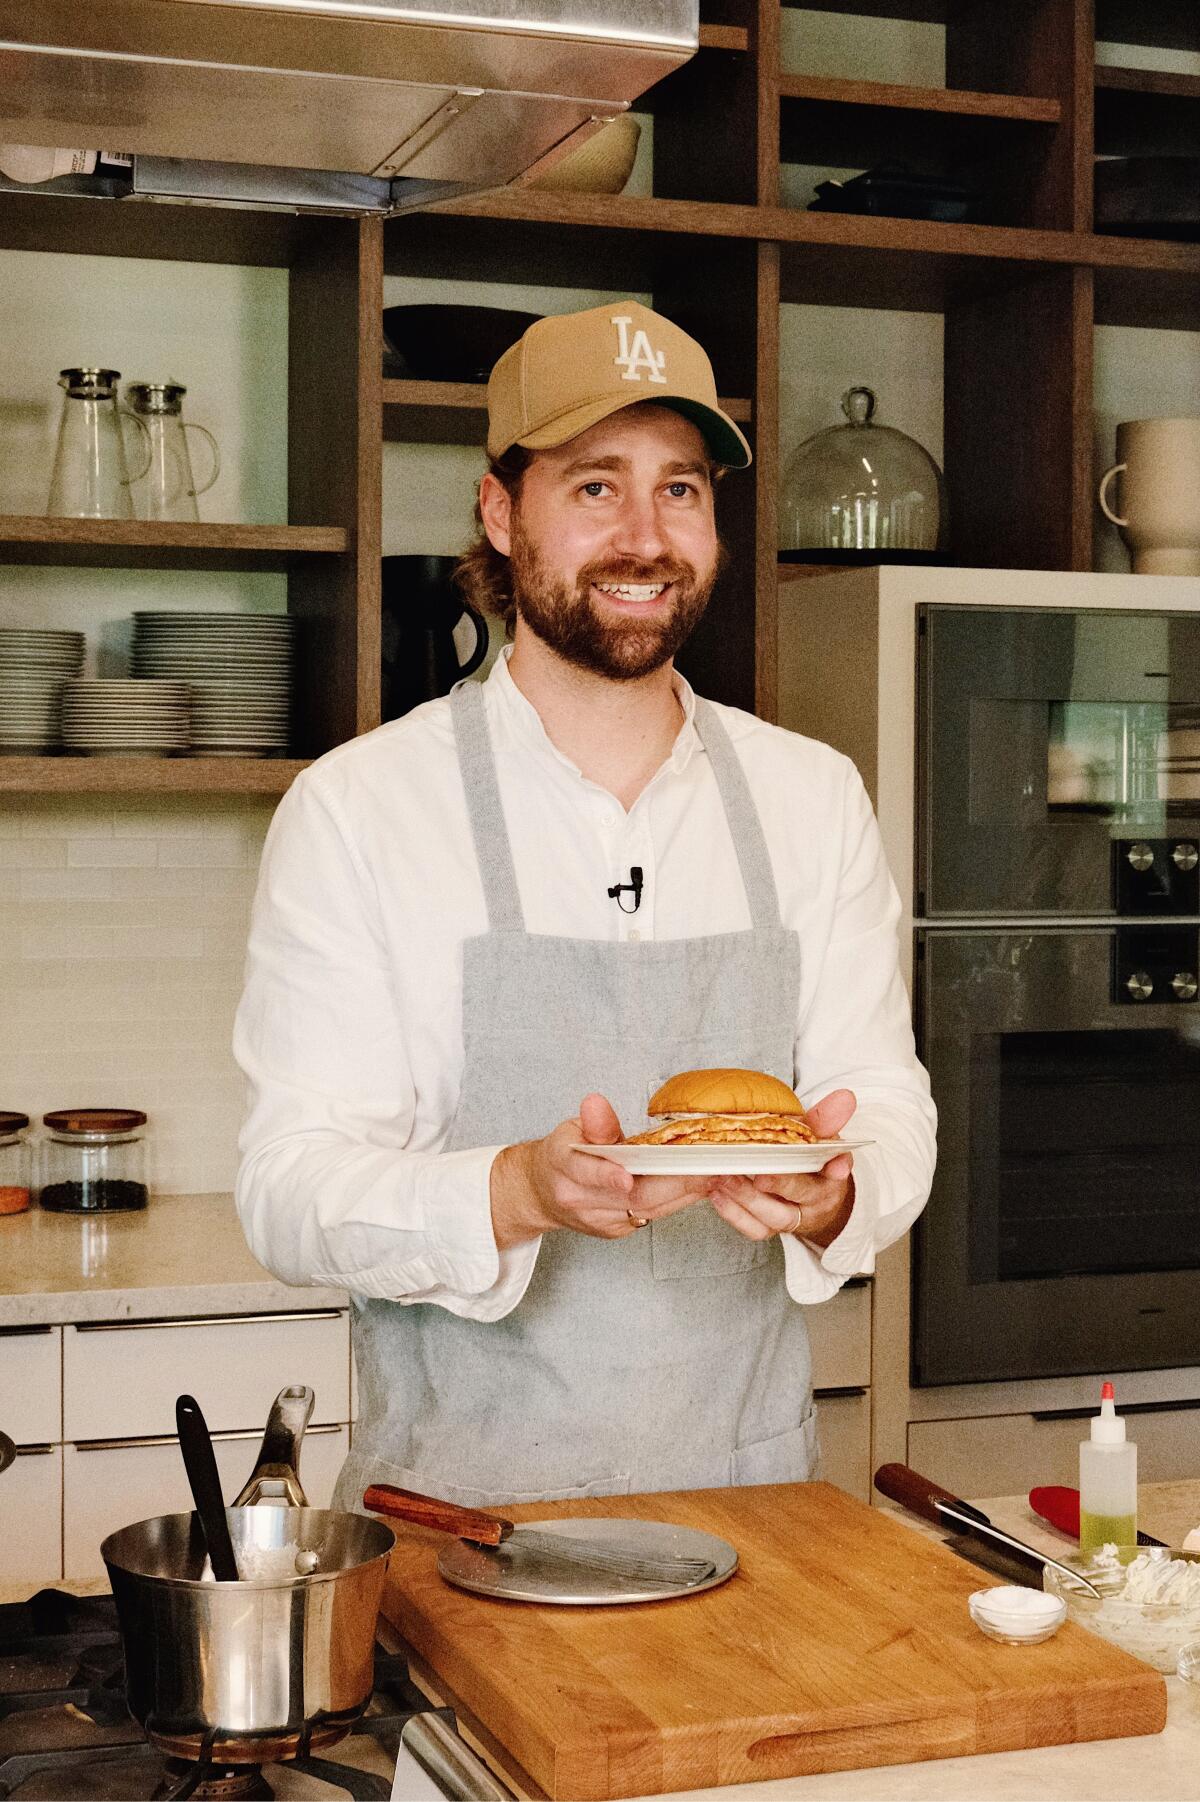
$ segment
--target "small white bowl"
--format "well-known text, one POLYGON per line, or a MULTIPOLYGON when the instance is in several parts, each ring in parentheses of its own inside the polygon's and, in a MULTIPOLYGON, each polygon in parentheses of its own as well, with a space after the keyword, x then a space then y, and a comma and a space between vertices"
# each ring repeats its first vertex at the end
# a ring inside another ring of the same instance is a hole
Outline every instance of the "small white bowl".
POLYGON ((1050 1638, 1061 1626, 1068 1613, 1065 1600, 1038 1591, 1012 1586, 1002 1586, 973 1592, 968 1599, 969 1612, 974 1623, 985 1636, 1005 1644, 1028 1645, 1040 1643, 1050 1638))

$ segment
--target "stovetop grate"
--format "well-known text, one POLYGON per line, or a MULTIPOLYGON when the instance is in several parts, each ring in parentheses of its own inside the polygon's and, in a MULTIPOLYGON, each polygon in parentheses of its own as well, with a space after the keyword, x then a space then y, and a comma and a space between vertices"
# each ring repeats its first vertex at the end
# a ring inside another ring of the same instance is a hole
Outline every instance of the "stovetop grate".
MULTIPOLYGON (((169 1758, 150 1745, 125 1706, 123 1661, 115 1605, 110 1597, 80 1598, 46 1589, 23 1603, 0 1606, 0 1802, 72 1802, 75 1797, 114 1802, 152 1802, 153 1798, 213 1797, 243 1802, 275 1794, 256 1766, 222 1767, 217 1746, 203 1764, 169 1758)), ((376 1646, 374 1690, 365 1715, 355 1727, 353 1737, 368 1736, 380 1747, 389 1768, 394 1766, 403 1727, 412 1714, 428 1712, 429 1702, 410 1684, 404 1655, 376 1646)), ((321 1781, 356 1802, 390 1797, 391 1781, 376 1773, 339 1760, 336 1755, 288 1760, 286 1769, 321 1781)))

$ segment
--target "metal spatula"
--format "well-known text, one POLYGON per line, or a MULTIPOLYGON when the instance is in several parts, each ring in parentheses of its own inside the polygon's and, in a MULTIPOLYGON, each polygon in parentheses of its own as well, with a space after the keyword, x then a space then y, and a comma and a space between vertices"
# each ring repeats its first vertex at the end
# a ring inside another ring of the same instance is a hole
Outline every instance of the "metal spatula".
POLYGON ((371 1485, 364 1493, 363 1504, 367 1510, 453 1534, 457 1537, 488 1548, 505 1544, 578 1567, 602 1571, 631 1581, 688 1586, 705 1581, 716 1570, 712 1561, 691 1557, 647 1557, 634 1551, 517 1524, 489 1513, 461 1508, 440 1500, 386 1484, 371 1485))

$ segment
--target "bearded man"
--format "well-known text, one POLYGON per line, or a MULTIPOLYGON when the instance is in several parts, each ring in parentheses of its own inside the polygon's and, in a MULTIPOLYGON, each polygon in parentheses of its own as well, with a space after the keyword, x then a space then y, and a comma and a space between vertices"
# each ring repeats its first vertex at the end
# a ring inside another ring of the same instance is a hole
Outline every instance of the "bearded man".
POLYGON ((512 638, 488 675, 332 751, 299 776, 278 810, 264 854, 235 1049, 252 1088, 236 1198, 252 1250, 286 1281, 350 1291, 360 1415, 336 1499, 356 1508, 368 1482, 386 1481, 468 1505, 809 1478, 818 1457, 804 1305, 825 1300, 912 1224, 932 1180, 934 1118, 897 962, 898 904, 869 802, 854 767, 830 748, 695 696, 672 662, 708 602, 721 558, 714 514, 717 476, 751 461, 745 437, 721 410, 706 353, 674 324, 632 301, 538 321, 495 367, 488 387, 489 467, 478 488, 479 541, 460 567, 466 593, 502 614, 512 638), (671 1074, 715 1065, 766 1071, 796 1091, 820 1137, 833 1138, 851 1117, 864 1147, 811 1174, 747 1178, 645 1177, 575 1148, 642 1129, 649 1096, 671 1074))

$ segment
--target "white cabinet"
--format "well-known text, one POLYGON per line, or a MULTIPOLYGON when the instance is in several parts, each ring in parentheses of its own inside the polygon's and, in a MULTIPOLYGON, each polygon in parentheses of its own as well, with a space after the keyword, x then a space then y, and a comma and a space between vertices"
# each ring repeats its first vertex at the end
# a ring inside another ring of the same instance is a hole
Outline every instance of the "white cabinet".
POLYGON ((0 1475, 0 1582, 40 1581, 62 1577, 61 1511, 62 1505, 62 1446, 56 1444, 19 1451, 14 1463, 0 1475))
POLYGON ((814 1389, 868 1388, 871 1381, 871 1311, 872 1291, 870 1281, 853 1279, 827 1301, 805 1308, 811 1345, 814 1389))
MULTIPOLYGON (((63 1535, 66 1577, 101 1577, 105 1574, 99 1548, 104 1536, 134 1522, 160 1514, 190 1511, 192 1503, 177 1440, 153 1443, 65 1447, 63 1470, 63 1535)), ((311 1507, 327 1507, 349 1444, 347 1426, 309 1428, 304 1438, 300 1462, 301 1480, 311 1507)), ((230 1504, 252 1470, 261 1437, 257 1432, 213 1438, 223 1495, 230 1504)))
POLYGON ((871 1371, 872 1285, 864 1278, 850 1281, 826 1302, 806 1308, 812 1353, 813 1383, 817 1405, 819 1439, 821 1448, 820 1477, 862 1500, 870 1500, 871 1442, 871 1371))
POLYGON ((0 1333, 0 1427, 18 1446, 54 1443, 62 1439, 61 1368, 61 1328, 49 1327, 0 1333))
POLYGON ((871 1498, 871 1427, 869 1390, 850 1390, 820 1393, 816 1396, 819 1440, 821 1451, 819 1477, 867 1503, 871 1498))
POLYGON ((305 1313, 72 1326, 65 1328, 63 1352, 63 1439, 73 1441, 175 1435, 175 1401, 181 1392, 195 1396, 213 1432, 264 1427, 274 1397, 289 1384, 309 1384, 317 1394, 313 1421, 344 1423, 350 1418, 348 1322, 344 1310, 315 1310, 305 1313))
POLYGON ((57 1327, 0 1332, 0 1429, 14 1441, 19 1451, 15 1462, 0 1475, 0 1581, 40 1580, 62 1576, 61 1511, 62 1496, 61 1401, 61 1332, 57 1327))
MULTIPOLYGON (((1089 1434, 1088 1417, 1056 1417, 1026 1413, 991 1417, 909 1423, 908 1432, 908 1462, 917 1470, 962 1497, 1025 1494, 1031 1487, 1047 1484, 1078 1485, 1078 1443, 1089 1434)), ((1193 1407, 1124 1411, 1129 1435, 1138 1445, 1138 1482, 1188 1480, 1200 1469, 1200 1401, 1193 1407)))

